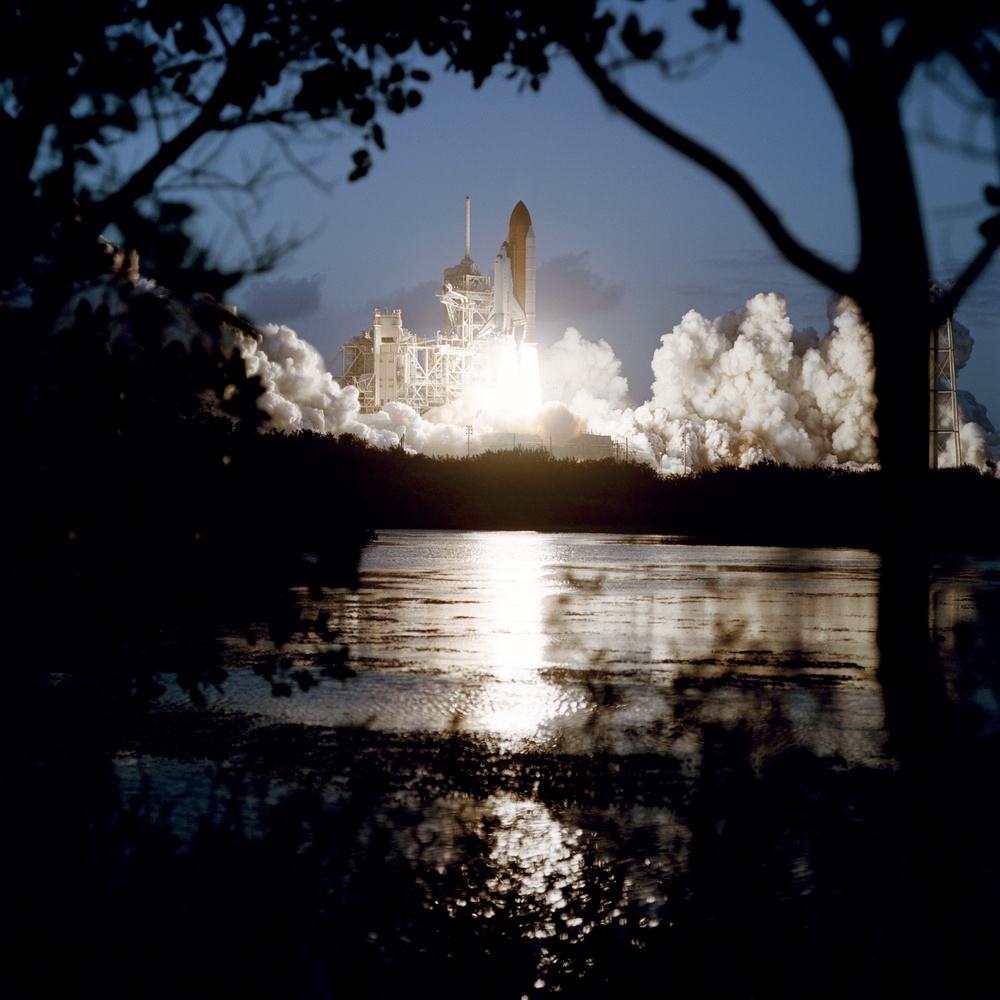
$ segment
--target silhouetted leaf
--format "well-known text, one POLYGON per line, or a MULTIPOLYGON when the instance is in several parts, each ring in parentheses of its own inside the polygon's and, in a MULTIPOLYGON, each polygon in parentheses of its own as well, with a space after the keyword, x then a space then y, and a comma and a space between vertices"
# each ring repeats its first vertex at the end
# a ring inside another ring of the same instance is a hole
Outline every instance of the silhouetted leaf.
POLYGON ((635 56, 642 60, 648 60, 654 55, 663 42, 664 36, 662 31, 654 29, 644 34, 641 30, 638 19, 635 14, 630 14, 623 27, 621 33, 622 41, 635 56))
POLYGON ((399 114, 403 112, 407 105, 403 90, 398 87, 392 87, 387 94, 387 108, 394 113, 399 114))
POLYGON ((979 228, 980 233, 988 240, 993 241, 1000 241, 1000 214, 993 216, 982 223, 979 228))
POLYGON ((730 5, 729 0, 705 0, 704 7, 692 11, 691 16, 694 21, 707 31, 714 31, 721 27, 725 27, 727 40, 734 41, 738 40, 738 30, 741 20, 742 14, 740 9, 730 5))
POLYGON ((362 149, 355 151, 352 155, 352 159, 355 165, 348 177, 349 181, 355 181, 361 179, 368 173, 372 166, 370 155, 367 150, 362 149))
POLYGON ((367 98, 360 100, 354 108, 350 116, 351 123, 355 125, 362 125, 367 124, 375 114, 375 103, 370 99, 367 98))

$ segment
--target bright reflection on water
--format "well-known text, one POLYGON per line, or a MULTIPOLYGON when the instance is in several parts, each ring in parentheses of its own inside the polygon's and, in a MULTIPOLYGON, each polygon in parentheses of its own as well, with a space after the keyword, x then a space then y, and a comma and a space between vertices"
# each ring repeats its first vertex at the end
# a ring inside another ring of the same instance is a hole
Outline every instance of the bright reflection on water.
POLYGON ((479 533, 464 537, 455 558, 479 570, 478 579, 470 580, 455 596, 461 598, 446 615, 453 627, 464 628, 477 638, 473 652, 478 668, 491 677, 491 682, 466 689, 453 700, 453 723, 456 728, 488 731, 513 739, 533 736, 549 719, 574 711, 574 704, 567 702, 560 687, 545 680, 542 672, 546 665, 544 606, 556 586, 544 576, 552 557, 549 536, 527 533, 479 533))
POLYGON ((480 908, 482 917, 489 919, 495 915, 494 905, 499 897, 515 892, 520 903, 543 915, 542 920, 532 924, 533 935, 538 937, 553 936, 559 933, 553 915, 565 907, 568 894, 581 875, 582 861, 579 842, 583 830, 567 828, 543 804, 508 793, 499 793, 481 800, 465 799, 460 802, 444 802, 426 815, 416 832, 416 843, 434 841, 434 864, 443 872, 450 865, 459 864, 468 850, 469 835, 474 836, 482 845, 485 876, 480 885, 482 892, 459 904, 480 908))
MULTIPOLYGON (((218 772, 148 764, 152 791, 177 825, 198 823, 184 810, 242 815, 250 830, 290 788, 305 793, 274 821, 282 845, 304 816, 302 849, 318 856, 324 913, 365 931, 328 961, 337 976, 369 948, 366 976, 382 969, 388 985, 369 994, 401 995, 411 961, 433 979, 463 959, 462 987, 492 996, 613 995, 603 989, 644 960, 649 982, 619 991, 629 996, 670 987, 686 973, 694 987, 680 996, 875 995, 871 955, 893 970, 911 958, 914 927, 936 946, 949 932, 965 947, 970 927, 955 916, 993 912, 994 837, 982 824, 995 810, 995 758, 984 741, 923 787, 890 750, 877 664, 878 557, 861 550, 672 545, 660 537, 568 534, 388 531, 365 552, 357 592, 333 593, 304 610, 311 625, 278 651, 264 638, 230 637, 224 653, 230 676, 215 704, 301 725, 265 728, 259 758, 234 756, 233 774, 256 760, 264 775, 233 807, 220 794, 218 772), (254 670, 268 664, 317 673, 324 654, 345 649, 350 670, 306 693, 276 699, 254 670), (312 791, 337 820, 325 827, 303 803, 312 791), (789 968, 794 990, 773 993, 771 978, 775 968, 789 968), (742 978, 761 969, 754 990, 742 978), (975 791, 966 804, 952 787, 975 791)), ((967 559, 931 569, 928 623, 962 738, 993 737, 1000 731, 996 649, 1000 648, 1000 561, 967 559)), ((125 792, 139 790, 148 761, 129 755, 118 764, 125 792)), ((947 734, 929 729, 925 736, 947 749, 947 734)), ((320 937, 336 945, 344 929, 320 937)))
MULTIPOLYGON (((882 754, 882 704, 874 676, 878 558, 861 550, 667 545, 661 537, 576 534, 384 531, 363 557, 359 590, 332 596, 312 610, 327 613, 337 642, 347 646, 356 678, 324 684, 306 697, 275 700, 257 677, 234 677, 226 687, 224 702, 282 719, 326 726, 362 725, 390 732, 479 733, 506 746, 601 746, 621 752, 648 749, 681 751, 690 725, 713 721, 771 728, 770 742, 804 741, 814 751, 868 760, 882 754)), ((285 648, 287 663, 308 662, 317 645, 308 640, 285 648)), ((233 661, 261 654, 243 650, 234 642, 233 661)))

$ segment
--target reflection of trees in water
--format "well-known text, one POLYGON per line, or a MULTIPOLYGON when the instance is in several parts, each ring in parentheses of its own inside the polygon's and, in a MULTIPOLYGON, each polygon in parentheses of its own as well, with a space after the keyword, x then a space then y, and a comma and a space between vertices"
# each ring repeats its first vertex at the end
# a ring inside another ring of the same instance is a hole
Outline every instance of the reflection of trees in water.
MULTIPOLYGON (((176 995, 190 991, 307 996, 544 996, 606 997, 653 989, 689 997, 929 995, 967 995, 995 936, 1000 887, 996 872, 998 740, 987 725, 960 734, 963 715, 995 688, 996 646, 995 589, 975 594, 935 590, 939 653, 958 708, 952 729, 935 737, 933 763, 919 771, 816 752, 804 729, 799 693, 819 703, 850 688, 841 669, 789 653, 770 659, 736 638, 738 657, 675 664, 644 729, 627 716, 636 700, 652 689, 645 677, 616 677, 598 655, 551 679, 585 693, 590 721, 569 739, 520 748, 459 732, 437 736, 273 726, 254 731, 216 718, 205 743, 185 743, 172 719, 158 744, 155 715, 142 718, 137 743, 164 757, 217 758, 203 822, 178 833, 145 798, 119 807, 109 778, 81 748, 94 738, 74 703, 36 741, 47 750, 41 767, 27 739, 21 746, 24 766, 6 772, 0 811, 10 846, 4 905, 16 918, 5 975, 13 985, 57 992, 86 979, 108 995, 176 995), (43 938, 59 941, 63 962, 26 966, 23 944, 43 938)), ((305 617, 316 648, 338 637, 318 618, 305 617)), ((564 608, 601 597, 601 587, 572 591, 564 608)), ((722 615, 707 642, 732 640, 731 624, 722 615)))
MULTIPOLYGON (((156 715, 141 719, 140 744, 166 757, 220 756, 206 821, 178 837, 145 798, 116 808, 106 773, 81 771, 82 720, 66 729, 64 758, 49 758, 47 770, 19 770, 21 787, 0 798, 11 850, 5 904, 18 918, 12 944, 55 934, 64 959, 41 968, 9 962, 6 979, 58 990, 85 979, 102 985, 107 995, 173 995, 190 990, 292 996, 413 995, 511 997, 545 995, 600 997, 653 988, 681 996, 863 996, 921 985, 923 996, 944 984, 961 994, 975 965, 960 958, 991 946, 1000 887, 995 873, 997 748, 987 739, 921 777, 889 767, 854 766, 799 744, 783 699, 737 687, 746 718, 719 719, 701 701, 715 682, 690 676, 678 699, 669 740, 631 754, 609 750, 597 725, 590 747, 503 749, 501 742, 464 735, 392 735, 360 728, 321 732, 291 725, 186 734, 214 744, 186 743, 172 719, 158 738, 156 715), (79 794, 68 795, 59 779, 74 763, 79 794), (35 814, 10 810, 33 800, 35 814)), ((594 715, 615 716, 623 705, 595 690, 594 715)))
POLYGON ((884 721, 880 693, 874 670, 875 581, 831 573, 817 585, 807 580, 811 567, 795 568, 801 553, 780 552, 766 566, 700 568, 696 578, 675 580, 665 613, 662 597, 624 602, 604 576, 567 575, 563 591, 545 601, 544 629, 548 638, 546 680, 560 685, 587 709, 558 731, 564 747, 570 748, 574 739, 582 746, 627 752, 664 749, 683 756, 694 751, 690 730, 715 723, 752 729, 756 755, 781 752, 799 744, 821 754, 837 753, 852 761, 884 759, 884 721), (624 653, 596 627, 608 618, 607 606, 619 604, 628 616, 628 648, 624 653), (847 651, 860 656, 858 661, 837 657, 847 651))
MULTIPOLYGON (((43 983, 86 974, 163 994, 182 989, 197 970, 199 989, 274 990, 282 996, 407 995, 428 990, 439 996, 606 995, 654 986, 681 996, 863 996, 918 981, 962 984, 966 969, 950 949, 985 947, 992 920, 975 916, 1000 902, 991 858, 993 784, 962 778, 962 791, 913 786, 893 769, 854 767, 795 748, 760 755, 753 726, 713 724, 689 730, 699 749, 697 769, 670 753, 641 754, 532 752, 505 754, 469 737, 417 738, 344 730, 319 742, 292 725, 237 740, 228 773, 265 775, 273 784, 247 828, 230 805, 182 844, 139 807, 108 813, 91 830, 92 865, 75 869, 55 828, 44 844, 55 899, 86 899, 86 909, 60 910, 68 965, 35 970, 43 983)), ((34 886, 14 877, 10 902, 31 896, 34 886)), ((21 858, 32 858, 40 845, 15 845, 21 858)), ((769 721, 773 733, 788 724, 777 715, 769 721)))
POLYGON ((961 559, 940 562, 932 575, 929 590, 929 616, 935 663, 943 678, 946 695, 956 707, 959 731, 980 736, 1000 736, 1000 678, 997 674, 997 652, 1000 648, 1000 565, 994 560, 961 559))

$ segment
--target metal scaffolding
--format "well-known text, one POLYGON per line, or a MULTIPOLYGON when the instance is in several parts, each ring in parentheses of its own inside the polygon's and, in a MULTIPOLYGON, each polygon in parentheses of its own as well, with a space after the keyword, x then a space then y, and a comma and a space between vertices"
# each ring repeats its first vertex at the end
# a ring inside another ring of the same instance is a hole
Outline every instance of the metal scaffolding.
POLYGON ((351 386, 358 390, 361 412, 369 413, 376 409, 374 402, 374 350, 369 330, 364 335, 352 338, 348 343, 344 344, 331 362, 329 368, 336 381, 344 388, 351 386))
POLYGON ((929 464, 932 469, 961 466, 962 462, 959 410, 957 396, 952 319, 949 317, 939 329, 931 332, 928 369, 929 383, 929 464))
MULTIPOLYGON (((446 334, 441 332, 433 338, 420 339, 402 327, 400 309, 389 312, 374 310, 372 328, 344 345, 331 362, 330 371, 342 387, 353 386, 358 390, 361 413, 375 412, 387 402, 397 401, 410 406, 419 412, 451 402, 461 396, 465 390, 483 380, 488 370, 488 353, 494 340, 488 325, 460 301, 459 325, 446 334)), ((439 295, 447 308, 454 307, 455 292, 449 289, 439 295)))
POLYGON ((493 322, 494 294, 489 277, 482 274, 470 255, 469 199, 467 197, 465 255, 457 265, 445 269, 442 288, 437 296, 444 309, 444 329, 432 338, 419 339, 402 326, 400 310, 374 311, 372 328, 344 345, 331 362, 330 371, 342 387, 353 386, 358 390, 361 412, 368 413, 378 410, 387 402, 396 401, 407 404, 420 412, 455 401, 468 389, 488 378, 490 349, 500 335, 493 322))

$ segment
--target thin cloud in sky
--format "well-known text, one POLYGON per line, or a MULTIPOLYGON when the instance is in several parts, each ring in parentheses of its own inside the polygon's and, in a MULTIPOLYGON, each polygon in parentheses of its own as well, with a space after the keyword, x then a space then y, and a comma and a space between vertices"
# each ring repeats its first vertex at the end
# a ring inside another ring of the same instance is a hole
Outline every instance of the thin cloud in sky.
POLYGON ((547 260, 538 269, 538 307, 540 316, 548 326, 556 325, 562 328, 579 323, 587 318, 610 312, 621 306, 627 288, 624 283, 608 280, 589 265, 586 252, 561 255, 547 260))
POLYGON ((272 278, 256 278, 250 281, 241 292, 240 303, 243 310, 258 323, 275 322, 284 322, 309 316, 319 310, 321 302, 320 289, 325 279, 320 273, 307 277, 296 278, 284 276, 272 278))

